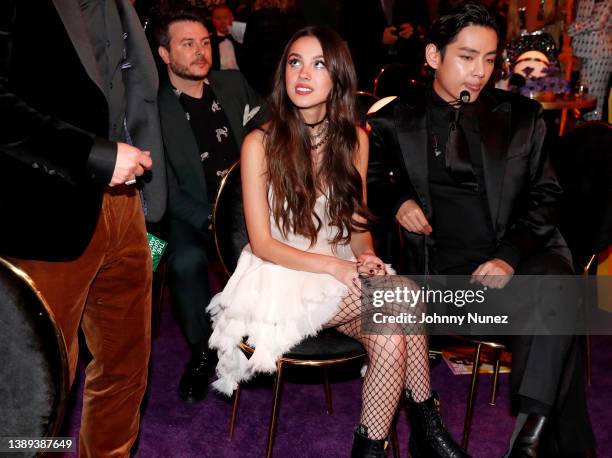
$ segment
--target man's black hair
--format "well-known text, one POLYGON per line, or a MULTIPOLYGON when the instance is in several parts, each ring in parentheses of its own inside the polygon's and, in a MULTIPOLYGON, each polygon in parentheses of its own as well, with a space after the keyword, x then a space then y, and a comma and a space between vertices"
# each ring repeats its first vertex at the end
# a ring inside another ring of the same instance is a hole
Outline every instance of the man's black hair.
POLYGON ((155 12, 153 20, 154 34, 157 45, 169 49, 170 38, 169 33, 169 28, 172 23, 182 21, 198 22, 205 26, 207 30, 211 30, 200 11, 196 8, 188 5, 183 6, 177 9, 167 7, 163 9, 159 9, 155 12))
POLYGON ((480 26, 490 28, 494 30, 499 38, 499 31, 496 21, 486 8, 480 2, 474 1, 465 1, 457 6, 450 14, 441 17, 432 24, 428 37, 427 42, 435 45, 443 58, 447 45, 454 42, 461 30, 469 26, 480 26))

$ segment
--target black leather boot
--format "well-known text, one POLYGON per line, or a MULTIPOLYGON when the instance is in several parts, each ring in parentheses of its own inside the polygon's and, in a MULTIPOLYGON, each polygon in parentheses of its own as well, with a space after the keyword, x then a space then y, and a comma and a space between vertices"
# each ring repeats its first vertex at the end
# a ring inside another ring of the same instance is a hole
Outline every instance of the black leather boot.
POLYGON ((208 391, 209 379, 213 369, 210 356, 206 350, 193 351, 179 384, 179 397, 186 402, 193 403, 203 400, 207 395, 208 391))
POLYGON ((459 446, 444 426, 441 419, 439 407, 439 400, 437 395, 434 391, 430 398, 422 402, 417 403, 412 398, 410 393, 407 389, 405 393, 406 400, 407 412, 411 428, 411 432, 409 442, 409 450, 411 458, 468 458, 471 456, 459 446))
POLYGON ((530 458, 539 456, 538 453, 538 448, 548 421, 546 417, 540 414, 530 413, 527 417, 513 444, 511 449, 507 456, 509 458, 530 458))
POLYGON ((366 426, 359 424, 355 430, 351 454, 351 458, 385 458, 387 455, 387 451, 388 441, 384 439, 379 440, 369 439, 368 436, 368 431, 366 426))

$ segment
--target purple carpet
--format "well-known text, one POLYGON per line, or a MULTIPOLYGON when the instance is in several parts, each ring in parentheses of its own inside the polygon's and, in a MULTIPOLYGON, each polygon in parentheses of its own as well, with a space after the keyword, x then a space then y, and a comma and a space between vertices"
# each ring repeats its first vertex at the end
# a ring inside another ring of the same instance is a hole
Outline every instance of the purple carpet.
MULTIPOLYGON (((149 389, 144 403, 140 437, 136 450, 136 457, 259 457, 264 456, 272 395, 272 380, 268 377, 260 377, 243 389, 234 440, 230 441, 228 437, 231 402, 213 392, 204 402, 190 406, 177 398, 177 385, 188 356, 187 347, 176 323, 170 305, 166 304, 163 310, 159 335, 153 344, 149 389)), ((334 415, 326 415, 323 387, 315 383, 297 383, 305 377, 303 372, 288 372, 281 403, 279 421, 274 452, 276 457, 349 457, 353 429, 359 417, 360 381, 357 367, 347 367, 333 374, 338 381, 332 385, 334 415)), ((514 422, 509 413, 508 376, 502 375, 497 406, 487 405, 491 386, 491 376, 483 375, 480 382, 469 447, 469 452, 475 457, 502 457, 514 422)), ((612 408, 612 337, 593 337, 593 384, 588 389, 591 417, 597 438, 599 457, 612 457, 612 408)), ((433 386, 441 394, 443 415, 449 429, 456 438, 461 437, 469 380, 469 376, 453 376, 443 362, 432 371, 433 386)), ((67 415, 64 435, 77 437, 80 418, 83 370, 80 366, 67 415)), ((398 422, 401 457, 407 457, 408 428, 403 413, 398 422)))

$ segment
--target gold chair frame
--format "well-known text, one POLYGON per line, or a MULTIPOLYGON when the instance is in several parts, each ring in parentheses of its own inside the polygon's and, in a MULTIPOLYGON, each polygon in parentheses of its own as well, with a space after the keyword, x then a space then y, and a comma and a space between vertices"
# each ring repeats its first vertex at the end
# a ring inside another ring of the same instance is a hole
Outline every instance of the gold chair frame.
POLYGON ((375 78, 373 83, 372 94, 380 98, 380 95, 378 95, 378 87, 381 79, 387 70, 395 68, 405 69, 407 67, 403 64, 399 63, 391 63, 385 65, 380 69, 375 78))
MULTIPOLYGON (((340 358, 330 359, 301 359, 285 357, 280 357, 276 363, 276 373, 274 379, 274 393, 271 416, 268 429, 268 433, 266 449, 266 458, 272 457, 278 419, 280 399, 282 391, 284 368, 290 365, 297 366, 320 367, 323 369, 324 381, 324 388, 326 404, 326 412, 329 416, 333 414, 333 408, 330 381, 329 383, 328 367, 334 365, 346 363, 350 361, 365 357, 365 353, 340 358)), ((240 385, 238 385, 233 398, 233 402, 232 413, 230 421, 229 438, 233 439, 238 410, 240 395, 240 385)), ((255 349, 242 342, 241 349, 248 355, 252 355, 255 349)), ((394 453, 394 457, 399 458, 394 452, 398 449, 396 436, 394 433, 392 441, 394 453)))
POLYGON ((58 324, 53 311, 31 277, 24 271, 4 258, 0 257, 0 264, 13 274, 21 279, 27 286, 30 291, 35 295, 46 312, 50 322, 53 327, 55 340, 58 346, 59 354, 59 361, 61 365, 59 369, 59 395, 55 402, 55 407, 48 421, 47 430, 45 437, 53 438, 59 434, 62 426, 70 388, 69 383, 70 376, 69 371, 68 351, 62 331, 58 324))
POLYGON ((509 349, 505 345, 499 342, 478 339, 462 336, 452 336, 456 338, 474 345, 475 349, 473 366, 468 394, 468 398, 464 420, 464 427, 461 445, 466 451, 468 447, 474 408, 474 403, 479 377, 479 367, 482 361, 482 349, 484 346, 494 349, 494 360, 493 383, 491 390, 489 404, 493 406, 496 402, 499 384, 499 376, 501 364, 501 353, 509 349))
MULTIPOLYGON (((380 100, 380 97, 378 97, 372 92, 370 92, 362 90, 357 90, 352 92, 355 97, 356 100, 360 96, 367 96, 373 99, 374 103, 379 100, 380 100)), ((367 130, 367 122, 364 120, 363 124, 362 122, 361 115, 359 112, 359 126, 367 130)), ((366 116, 367 118, 367 113, 366 116)))

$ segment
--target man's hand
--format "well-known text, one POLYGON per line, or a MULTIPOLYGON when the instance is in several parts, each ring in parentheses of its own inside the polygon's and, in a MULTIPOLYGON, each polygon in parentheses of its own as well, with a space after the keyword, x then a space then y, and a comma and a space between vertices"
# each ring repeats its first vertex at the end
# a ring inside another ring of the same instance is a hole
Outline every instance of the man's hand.
POLYGON ((406 230, 419 234, 430 235, 432 231, 432 228, 419 205, 414 200, 410 199, 403 203, 396 214, 396 219, 406 230))
POLYGON ((389 26, 384 29, 382 41, 384 45, 391 45, 395 43, 399 38, 398 35, 397 28, 393 26, 389 26))
POLYGON ((400 25, 400 27, 399 36, 405 39, 409 39, 413 34, 414 30, 413 26, 409 23, 404 23, 400 25))
POLYGON ((480 265, 472 274, 471 283, 479 283, 490 288, 499 289, 503 288, 511 279, 514 273, 514 269, 506 262, 498 258, 495 258, 480 265))
POLYGON ((143 175, 145 170, 150 170, 152 166, 152 162, 149 151, 143 151, 130 145, 123 143, 117 143, 117 157, 113 175, 109 184, 111 187, 120 184, 132 181, 135 177, 143 175))

